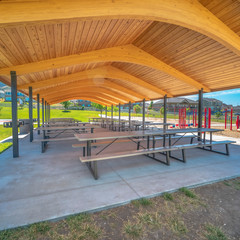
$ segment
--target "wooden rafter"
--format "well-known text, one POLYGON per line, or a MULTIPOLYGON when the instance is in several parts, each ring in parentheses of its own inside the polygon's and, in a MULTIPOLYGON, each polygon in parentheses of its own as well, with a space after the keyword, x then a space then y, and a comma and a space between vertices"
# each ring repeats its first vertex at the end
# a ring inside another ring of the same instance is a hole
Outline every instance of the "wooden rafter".
POLYGON ((79 93, 74 95, 70 94, 66 94, 59 96, 50 98, 52 97, 50 97, 46 98, 46 101, 51 104, 53 103, 51 102, 61 102, 66 100, 64 99, 72 100, 76 99, 80 99, 89 100, 94 102, 99 101, 97 102, 104 105, 108 105, 116 104, 110 101, 104 100, 102 98, 94 96, 90 96, 86 94, 79 94, 79 93))
POLYGON ((112 101, 115 104, 121 103, 122 104, 126 103, 128 101, 123 101, 121 100, 115 96, 111 94, 110 96, 104 93, 105 92, 100 90, 102 89, 98 89, 98 91, 92 91, 91 88, 87 88, 85 87, 83 88, 78 88, 66 89, 66 90, 64 89, 57 91, 51 93, 41 94, 40 95, 41 98, 56 97, 60 96, 67 93, 70 93, 74 95, 79 94, 85 94, 83 95, 89 94, 89 96, 94 96, 102 98, 108 101, 112 101))
MULTIPOLYGON (((59 94, 57 93, 67 92, 78 91, 78 93, 87 92, 95 93, 95 94, 99 93, 104 94, 104 95, 114 99, 115 100, 119 103, 125 103, 129 101, 129 98, 128 98, 117 92, 107 89, 103 87, 94 87, 94 88, 91 86, 80 86, 74 85, 76 86, 69 85, 71 86, 65 86, 67 87, 63 89, 59 87, 57 87, 51 91, 43 91, 39 93, 41 97, 57 96, 59 94)), ((34 93, 34 98, 36 95, 38 93, 34 93)), ((131 101, 134 101, 133 97, 132 99, 131 97, 131 101)))
POLYGON ((137 0, 117 0, 113 1, 103 0, 97 2, 93 0, 81 0, 81 4, 77 1, 60 0, 56 1, 52 0, 46 1, 26 1, 10 3, 6 1, 0 3, 0 25, 5 26, 11 24, 45 21, 52 21, 76 19, 93 19, 126 18, 142 19, 166 22, 188 28, 201 33, 219 42, 240 56, 240 37, 230 29, 221 21, 196 0, 173 0, 169 1, 163 0, 141 1, 137 0))
MULTIPOLYGON (((97 50, 89 52, 51 59, 43 61, 37 62, 5 68, 0 69, 0 75, 9 75, 9 72, 14 70, 19 75, 53 69, 68 66, 79 64, 89 63, 104 62, 124 62, 136 64, 149 67, 163 72, 176 78, 193 87, 198 90, 202 88, 207 92, 211 90, 207 87, 167 64, 135 46, 131 44, 129 45, 97 50)), ((18 86, 21 88, 23 86, 18 86)))
MULTIPOLYGON (((94 90, 95 86, 96 88, 101 87, 107 88, 114 91, 120 91, 120 92, 122 95, 127 94, 135 98, 142 99, 145 97, 145 96, 127 88, 119 85, 107 79, 91 80, 93 79, 85 79, 81 80, 74 82, 62 84, 60 88, 59 89, 67 88, 68 86, 72 87, 81 86, 91 86, 94 90)), ((55 90, 57 88, 52 86, 49 88, 40 89, 36 89, 32 92, 34 93, 38 93, 55 90)))
POLYGON ((101 67, 72 74, 55 78, 44 80, 32 83, 21 85, 17 88, 21 89, 25 89, 32 85, 33 89, 42 87, 58 85, 62 83, 68 83, 73 82, 77 80, 90 79, 96 79, 101 78, 116 79, 120 80, 124 82, 128 82, 133 83, 150 90, 156 93, 163 95, 167 95, 168 97, 172 97, 172 95, 161 89, 153 85, 148 83, 145 81, 131 75, 115 67, 111 66, 103 66, 105 67, 101 67))

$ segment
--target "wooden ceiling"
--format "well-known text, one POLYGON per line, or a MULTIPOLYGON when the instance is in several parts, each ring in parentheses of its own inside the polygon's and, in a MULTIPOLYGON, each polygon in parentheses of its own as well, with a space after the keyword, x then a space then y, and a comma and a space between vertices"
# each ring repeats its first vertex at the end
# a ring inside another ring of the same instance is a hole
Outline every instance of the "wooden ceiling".
POLYGON ((173 0, 169 1, 163 0, 140 1, 136 0, 101 0, 97 1, 91 0, 72 1, 62 0, 31 0, 27 1, 15 0, 2 0, 0 4, 0 80, 10 86, 10 71, 16 71, 18 90, 28 95, 28 88, 32 87, 35 100, 37 93, 50 104, 72 99, 86 99, 106 105, 140 101, 144 98, 148 100, 161 98, 166 94, 171 97, 194 94, 202 88, 206 92, 238 88, 240 87, 240 0, 173 0))

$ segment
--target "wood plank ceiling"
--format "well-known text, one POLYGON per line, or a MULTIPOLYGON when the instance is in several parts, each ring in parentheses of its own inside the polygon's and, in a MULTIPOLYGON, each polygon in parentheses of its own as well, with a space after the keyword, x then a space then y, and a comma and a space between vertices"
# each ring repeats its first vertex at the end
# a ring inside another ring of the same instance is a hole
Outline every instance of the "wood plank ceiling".
MULTIPOLYGON (((213 91, 240 88, 240 55, 216 39, 181 25, 169 23, 168 21, 158 21, 144 17, 128 18, 118 17, 95 19, 71 19, 19 22, 0 22, 0 81, 10 86, 10 69, 18 74, 17 82, 19 90, 28 95, 28 87, 32 85, 35 100, 37 93, 51 104, 70 99, 91 99, 106 105, 140 101, 144 98, 148 99, 160 99, 166 94, 171 97, 194 94, 202 88, 206 91, 213 91)), ((199 0, 198 4, 219 20, 240 40, 240 0, 199 0)), ((0 2, 0 13, 4 10, 5 4, 16 4, 13 1, 0 2)))

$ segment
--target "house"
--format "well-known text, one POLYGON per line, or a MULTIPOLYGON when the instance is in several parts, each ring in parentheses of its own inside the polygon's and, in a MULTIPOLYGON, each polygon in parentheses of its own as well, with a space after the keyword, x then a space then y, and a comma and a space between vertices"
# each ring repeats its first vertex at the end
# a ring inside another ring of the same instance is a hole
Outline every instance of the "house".
MULTIPOLYGON (((186 98, 167 98, 167 106, 168 112, 179 112, 177 111, 181 108, 186 108, 193 109, 197 108, 198 103, 196 101, 186 98)), ((153 110, 158 111, 163 107, 164 100, 162 99, 160 99, 152 105, 153 110)))
MULTIPOLYGON (((7 102, 11 102, 11 87, 7 86, 2 86, 4 87, 0 87, 0 91, 4 93, 1 94, 4 95, 3 97, 6 103, 7 102)), ((23 102, 27 102, 29 101, 29 97, 20 92, 17 92, 18 100, 18 102, 20 98, 23 102)))
POLYGON ((223 102, 219 100, 212 98, 203 98, 203 104, 204 108, 211 108, 211 111, 214 112, 219 112, 221 111, 223 106, 223 102))

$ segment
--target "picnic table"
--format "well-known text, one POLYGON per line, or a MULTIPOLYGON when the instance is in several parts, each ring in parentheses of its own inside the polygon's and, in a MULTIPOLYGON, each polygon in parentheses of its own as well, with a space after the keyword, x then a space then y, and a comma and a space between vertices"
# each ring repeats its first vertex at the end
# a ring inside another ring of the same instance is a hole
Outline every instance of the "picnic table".
POLYGON ((212 137, 212 133, 215 132, 224 131, 221 129, 197 128, 191 128, 189 129, 170 129, 172 130, 162 129, 153 131, 153 130, 132 131, 126 132, 101 132, 93 134, 75 134, 76 139, 81 142, 86 142, 86 148, 87 156, 80 157, 80 161, 86 163, 89 169, 93 175, 96 180, 98 178, 97 167, 97 161, 100 160, 113 159, 123 157, 127 157, 140 155, 144 155, 150 158, 165 164, 169 165, 169 157, 173 158, 180 161, 185 162, 185 154, 184 150, 191 148, 199 148, 210 151, 227 155, 229 154, 228 144, 235 142, 233 141, 223 141, 219 142, 213 141, 212 137), (98 155, 110 146, 115 142, 118 142, 119 139, 124 139, 128 139, 128 140, 137 144, 137 150, 130 151, 124 152, 118 152, 110 154, 104 154, 98 155), (95 141, 105 140, 106 146, 95 155, 91 157, 91 144, 95 145, 95 141), (190 132, 191 136, 191 140, 190 144, 176 145, 177 142, 190 132), (226 153, 212 150, 212 145, 218 145, 221 144, 226 144, 226 153), (182 150, 182 158, 172 157, 171 152, 176 150, 182 150), (156 141, 156 137, 160 137, 163 141, 163 146, 155 148, 156 141), (147 142, 147 147, 143 147, 143 149, 139 149, 140 144, 138 143, 144 138, 147 142), (156 153, 163 153, 166 157, 166 161, 163 161, 155 156, 156 153), (210 133, 210 140, 206 140, 206 133, 210 133), (197 139, 197 143, 193 144, 193 138, 197 139), (176 140, 174 143, 172 140, 174 137, 176 140), (199 138, 198 133, 202 133, 199 138), (168 138, 168 146, 166 146, 167 140, 168 138), (182 135, 178 135, 176 138, 177 133, 182 135))
POLYGON ((90 126, 52 126, 48 127, 41 127, 37 129, 44 131, 43 132, 43 137, 44 139, 49 138, 49 133, 56 133, 56 135, 51 138, 55 138, 61 134, 66 132, 69 131, 78 133, 84 131, 84 132, 88 129, 92 130, 91 131, 92 134, 93 132, 96 127, 90 126))
POLYGON ((76 139, 75 136, 70 137, 66 137, 56 138, 60 135, 67 132, 84 133, 89 129, 91 134, 93 133, 96 126, 55 126, 47 127, 41 127, 37 129, 43 131, 43 139, 36 139, 32 142, 41 142, 41 149, 42 153, 45 152, 46 147, 48 142, 63 141, 75 140, 76 139))

